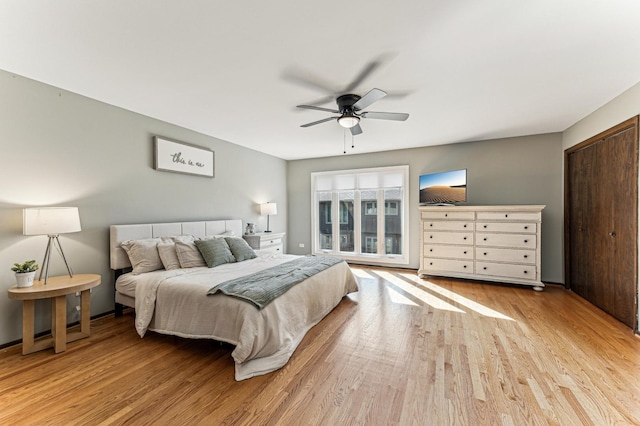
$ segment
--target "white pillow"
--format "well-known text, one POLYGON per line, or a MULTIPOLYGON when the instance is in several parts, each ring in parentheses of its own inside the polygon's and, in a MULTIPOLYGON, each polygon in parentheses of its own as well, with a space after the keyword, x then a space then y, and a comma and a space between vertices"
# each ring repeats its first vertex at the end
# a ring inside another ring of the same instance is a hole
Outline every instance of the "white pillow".
POLYGON ((187 268, 198 267, 202 266, 206 267, 207 265, 201 253, 193 242, 187 242, 175 241, 175 247, 180 266, 182 268, 187 268))
POLYGON ((133 269, 132 273, 135 275, 142 273, 163 269, 164 267, 159 255, 157 247, 158 242, 159 243, 163 241, 159 238, 150 238, 152 239, 130 240, 124 241, 120 244, 129 257, 133 269))
POLYGON ((160 258, 164 266, 164 269, 168 270, 179 269, 180 265, 176 250, 175 244, 172 242, 162 242, 157 244, 157 248, 159 253, 160 258))
POLYGON ((231 230, 223 233, 214 235, 209 235, 204 237, 198 238, 201 240, 205 240, 216 239, 220 238, 231 237, 235 236, 235 234, 233 230, 231 230))

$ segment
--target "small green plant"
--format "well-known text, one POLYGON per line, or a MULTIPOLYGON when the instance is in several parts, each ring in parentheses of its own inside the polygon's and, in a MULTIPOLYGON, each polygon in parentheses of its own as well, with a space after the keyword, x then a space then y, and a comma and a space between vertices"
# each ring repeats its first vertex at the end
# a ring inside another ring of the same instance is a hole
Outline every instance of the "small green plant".
POLYGON ((33 272, 39 269, 39 266, 37 265, 35 260, 29 260, 21 264, 18 263, 14 263, 14 266, 10 269, 13 271, 17 273, 24 273, 33 272))

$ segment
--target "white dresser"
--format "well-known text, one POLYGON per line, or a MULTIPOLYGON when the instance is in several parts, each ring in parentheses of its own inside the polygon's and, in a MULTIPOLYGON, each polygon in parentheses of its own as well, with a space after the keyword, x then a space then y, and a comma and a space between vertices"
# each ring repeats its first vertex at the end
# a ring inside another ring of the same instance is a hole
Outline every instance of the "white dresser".
POLYGON ((272 253, 284 253, 284 239, 285 233, 269 232, 271 233, 264 233, 246 234, 242 236, 253 249, 263 254, 272 253))
POLYGON ((421 224, 421 251, 419 276, 433 275, 520 284, 533 286, 534 290, 542 291, 544 285, 541 281, 541 218, 544 205, 532 205, 518 206, 423 206, 419 208, 421 224))

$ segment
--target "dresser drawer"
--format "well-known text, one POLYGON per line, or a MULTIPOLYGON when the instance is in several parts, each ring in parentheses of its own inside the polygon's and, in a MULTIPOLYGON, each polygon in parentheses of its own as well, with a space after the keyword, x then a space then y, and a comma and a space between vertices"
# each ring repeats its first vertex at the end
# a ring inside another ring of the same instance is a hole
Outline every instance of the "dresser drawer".
POLYGON ((428 273, 445 272, 466 273, 473 274, 473 261, 456 260, 446 259, 439 259, 427 257, 424 260, 424 268, 428 273))
POLYGON ((505 262, 529 264, 536 264, 536 250, 530 250, 506 249, 490 247, 475 248, 475 259, 478 261, 492 261, 505 262))
POLYGON ((536 235, 516 234, 503 234, 481 233, 476 234, 477 239, 476 244, 478 246, 511 247, 516 248, 521 248, 536 249, 536 235))
POLYGON ((430 244, 450 244, 473 245, 474 239, 473 240, 474 232, 431 232, 425 231, 423 237, 423 242, 430 244))
POLYGON ((476 268, 475 273, 479 275, 487 275, 517 279, 533 280, 537 280, 536 271, 536 265, 523 265, 507 264, 484 262, 476 262, 476 268))
POLYGON ((269 239, 262 238, 260 244, 260 249, 264 249, 269 248, 273 246, 281 246, 283 245, 282 238, 267 238, 269 239))
POLYGON ((434 230, 437 231, 474 231, 474 222, 470 221, 448 221, 441 220, 437 221, 423 221, 423 230, 426 231, 434 230))
POLYGON ((497 232, 520 233, 530 233, 535 234, 537 231, 537 224, 528 222, 523 223, 519 222, 477 222, 476 227, 477 231, 497 232))
POLYGON ((423 256, 431 258, 448 258, 466 260, 473 260, 473 250, 471 247, 467 246, 456 245, 452 246, 446 245, 424 245, 423 252, 423 256))
POLYGON ((278 245, 273 245, 262 249, 256 250, 255 251, 258 256, 268 256, 274 254, 282 254, 282 250, 283 246, 282 244, 276 244, 278 245))
POLYGON ((473 221, 475 218, 475 212, 471 211, 456 211, 446 210, 444 211, 423 211, 421 214, 421 218, 424 220, 434 219, 447 220, 468 220, 473 221))
POLYGON ((477 220, 480 221, 488 220, 490 221, 499 220, 503 221, 507 220, 522 221, 526 221, 541 222, 541 212, 509 212, 477 212, 477 220))

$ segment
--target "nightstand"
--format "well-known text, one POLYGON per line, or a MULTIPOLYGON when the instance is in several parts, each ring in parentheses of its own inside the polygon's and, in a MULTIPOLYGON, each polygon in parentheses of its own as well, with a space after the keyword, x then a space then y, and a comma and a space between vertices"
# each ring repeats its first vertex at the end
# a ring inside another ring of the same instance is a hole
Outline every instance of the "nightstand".
POLYGON ((281 233, 272 232, 268 233, 259 233, 243 235, 243 238, 248 242, 249 246, 261 254, 267 254, 276 253, 280 254, 284 253, 284 238, 287 233, 281 233))
POLYGON ((46 286, 43 280, 36 280, 31 287, 19 288, 15 286, 8 289, 8 298, 23 301, 23 355, 53 347, 56 354, 65 351, 67 343, 90 336, 90 290, 101 284, 101 276, 96 274, 77 274, 72 277, 66 276, 49 277, 46 286), (52 337, 34 341, 35 305, 35 300, 51 298, 52 310, 52 337), (81 297, 80 305, 81 309, 80 331, 67 334, 66 295, 75 293, 80 291, 81 297))

